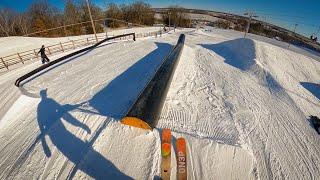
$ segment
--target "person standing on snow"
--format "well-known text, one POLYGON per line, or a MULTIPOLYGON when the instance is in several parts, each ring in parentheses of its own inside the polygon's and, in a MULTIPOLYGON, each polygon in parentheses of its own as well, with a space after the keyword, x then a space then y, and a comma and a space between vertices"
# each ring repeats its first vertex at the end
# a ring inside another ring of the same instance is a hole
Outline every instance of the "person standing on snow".
POLYGON ((45 47, 43 44, 42 46, 38 53, 37 54, 41 53, 39 54, 41 54, 41 59, 43 65, 45 62, 50 62, 50 61, 46 54, 45 53, 45 47))

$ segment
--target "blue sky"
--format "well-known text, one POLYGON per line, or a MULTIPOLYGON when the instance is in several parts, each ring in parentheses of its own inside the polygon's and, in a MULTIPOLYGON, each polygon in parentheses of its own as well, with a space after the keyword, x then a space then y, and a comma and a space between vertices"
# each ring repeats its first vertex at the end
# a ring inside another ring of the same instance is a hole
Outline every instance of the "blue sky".
MULTIPOLYGON (((297 31, 302 34, 309 36, 313 33, 317 32, 320 26, 320 0, 143 0, 155 7, 166 7, 170 5, 177 5, 189 8, 212 10, 235 13, 236 14, 243 14, 246 10, 250 10, 256 12, 260 19, 269 22, 279 25, 288 29, 293 29, 295 23, 298 23, 297 31)), ((8 7, 20 11, 25 11, 33 0, 0 0, 0 7, 8 7)), ((131 0, 90 0, 94 3, 102 7, 111 2, 120 3, 118 4, 134 2, 131 0)), ((58 7, 63 8, 65 0, 49 0, 49 2, 58 7)), ((78 2, 83 0, 74 0, 78 2)), ((319 32, 318 36, 320 36, 319 32)))

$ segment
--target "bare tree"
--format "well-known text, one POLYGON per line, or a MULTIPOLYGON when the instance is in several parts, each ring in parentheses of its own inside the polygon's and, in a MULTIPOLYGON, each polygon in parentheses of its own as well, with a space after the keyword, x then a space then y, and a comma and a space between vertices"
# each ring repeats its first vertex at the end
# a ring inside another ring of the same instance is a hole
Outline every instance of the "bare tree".
MULTIPOLYGON (((64 25, 67 24, 74 24, 80 22, 81 22, 81 17, 79 7, 75 4, 74 4, 72 0, 67 0, 65 5, 64 12, 64 25)), ((74 35, 80 35, 81 33, 81 26, 77 25, 79 26, 72 26, 65 29, 65 33, 71 34, 74 35)))
MULTIPOLYGON (((90 20, 87 7, 84 1, 67 0, 63 11, 62 12, 57 8, 51 4, 50 4, 48 0, 34 0, 26 12, 16 12, 7 8, 0 8, 0 36, 24 35, 28 34, 30 35, 51 37, 86 34, 92 33, 92 28, 90 23, 82 23, 90 20), (66 26, 71 24, 72 26, 66 26), (47 30, 49 29, 55 29, 53 30, 47 30)), ((108 4, 105 13, 97 6, 93 4, 90 5, 92 15, 95 20, 104 18, 104 17, 116 19, 137 24, 148 25, 152 25, 154 22, 154 12, 150 5, 141 1, 137 1, 130 4, 123 4, 119 6, 113 3, 108 4)), ((108 25, 114 27, 127 26, 128 23, 117 21, 111 21, 108 25)), ((96 31, 99 32, 103 32, 102 21, 95 21, 96 31)))
POLYGON ((2 34, 6 36, 14 35, 14 31, 13 33, 15 23, 14 16, 15 16, 13 11, 10 9, 6 8, 2 8, 1 10, 0 8, 0 29, 2 34))
MULTIPOLYGON (((154 15, 155 13, 151 7, 151 5, 143 2, 141 1, 137 1, 131 4, 122 4, 119 6, 113 3, 109 4, 105 13, 108 18, 120 19, 129 22, 137 24, 146 25, 150 25, 154 24, 154 15)), ((113 25, 119 27, 121 23, 115 24, 117 23, 113 23, 116 25, 113 25)))
POLYGON ((17 35, 23 35, 28 34, 31 30, 31 23, 30 25, 31 20, 29 16, 28 17, 28 13, 20 13, 15 16, 16 20, 16 25, 19 31, 17 35))
MULTIPOLYGON (((43 30, 56 27, 60 25, 62 21, 61 14, 57 8, 53 6, 46 0, 35 0, 31 5, 28 11, 32 20, 31 19, 31 24, 33 28, 32 30, 35 31, 43 31, 43 30)), ((40 33, 37 35, 44 36, 59 36, 60 32, 54 31, 56 32, 51 31, 53 32, 46 32, 40 33)))
MULTIPOLYGON (((85 2, 84 1, 79 4, 79 7, 81 19, 82 22, 86 21, 90 21, 90 17, 89 15, 88 8, 85 2)), ((93 19, 102 19, 104 15, 103 14, 102 9, 97 6, 91 3, 90 4, 90 9, 93 19)), ((102 32, 103 32, 103 28, 102 21, 98 22, 95 22, 95 26, 96 30, 97 33, 102 32)), ((84 30, 86 34, 92 34, 93 32, 93 31, 92 27, 90 23, 89 23, 85 25, 84 30)))
MULTIPOLYGON (((113 3, 109 3, 105 12, 105 16, 108 18, 116 19, 120 20, 123 19, 123 14, 120 8, 117 4, 113 3)), ((122 23, 119 21, 111 20, 106 21, 108 22, 108 26, 113 28, 120 27, 122 23)))
POLYGON ((162 18, 165 24, 169 25, 169 15, 170 17, 170 22, 171 26, 188 27, 190 27, 191 26, 190 21, 187 17, 186 12, 185 14, 185 9, 181 7, 177 6, 171 6, 166 13, 162 14, 162 18))
POLYGON ((132 17, 133 17, 132 22, 140 24, 148 25, 152 25, 154 22, 154 14, 155 14, 151 7, 151 5, 143 2, 142 1, 138 1, 131 4, 131 13, 133 14, 132 17))

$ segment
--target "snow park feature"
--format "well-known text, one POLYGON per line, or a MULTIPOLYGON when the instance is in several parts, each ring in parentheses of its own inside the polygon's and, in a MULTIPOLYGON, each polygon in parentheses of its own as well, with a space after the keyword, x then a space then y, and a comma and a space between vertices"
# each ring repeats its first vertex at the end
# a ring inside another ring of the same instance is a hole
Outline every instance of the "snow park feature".
POLYGON ((93 45, 82 49, 57 59, 34 70, 18 78, 15 83, 16 86, 19 87, 21 82, 34 75, 51 66, 67 59, 76 55, 93 49, 103 43, 107 41, 123 37, 129 36, 133 36, 133 40, 135 41, 135 33, 128 33, 130 34, 125 34, 112 37, 107 38, 93 45))
POLYGON ((320 119, 316 116, 310 116, 310 122, 313 126, 314 128, 318 133, 319 135, 320 133, 320 119))
MULTIPOLYGON (((176 32, 170 32, 159 37, 148 37, 132 40, 105 42, 93 49, 68 58, 22 81, 17 88, 14 84, 16 79, 43 65, 38 61, 32 62, 0 74, 0 179, 161 179, 162 144, 161 139, 163 129, 171 129, 171 172, 170 179, 177 179, 178 165, 177 138, 185 138, 187 179, 317 179, 320 174, 320 137, 308 121, 310 115, 320 117, 320 100, 317 93, 320 76, 320 59, 317 54, 295 46, 289 47, 287 43, 247 33, 247 38, 243 40, 243 33, 231 30, 213 29, 209 31, 191 28, 181 29, 176 28, 176 32), (121 120, 126 116, 177 42, 180 34, 185 34, 185 41, 178 63, 172 77, 158 120, 151 129, 138 128, 122 124, 121 120)), ((68 54, 64 53, 50 57, 52 61, 68 54)))
MULTIPOLYGON (((153 128, 155 127, 161 112, 170 84, 176 68, 179 62, 180 57, 183 49, 185 39, 185 35, 181 34, 176 45, 169 53, 159 68, 158 68, 153 77, 148 83, 134 104, 129 110, 125 118, 121 121, 123 124, 130 125, 127 121, 128 117, 133 117, 137 122, 137 124, 141 124, 140 121, 146 122, 149 126, 153 128)), ((138 127, 138 125, 134 125, 132 126, 138 127)), ((151 129, 148 126, 147 129, 151 129)))

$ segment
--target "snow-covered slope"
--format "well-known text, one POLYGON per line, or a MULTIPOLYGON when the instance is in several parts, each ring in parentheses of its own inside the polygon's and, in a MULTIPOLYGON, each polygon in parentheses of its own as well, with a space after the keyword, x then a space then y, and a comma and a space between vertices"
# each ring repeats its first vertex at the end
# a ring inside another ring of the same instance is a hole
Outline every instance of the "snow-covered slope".
MULTIPOLYGON (((71 36, 54 38, 32 37, 24 37, 18 36, 4 37, 0 37, 0 57, 2 57, 16 53, 39 48, 43 45, 48 46, 60 43, 61 42, 66 42, 72 40, 82 39, 87 37, 94 38, 94 34, 91 34, 87 35, 71 36)), ((160 28, 158 27, 147 27, 143 28, 139 27, 133 27, 135 28, 117 29, 108 29, 108 35, 111 36, 119 35, 127 33, 138 32, 140 33, 153 32, 160 30, 160 28)), ((106 33, 100 33, 97 35, 102 36, 106 35, 104 34, 106 33)))
MULTIPOLYGON (((154 179, 160 175, 160 146, 159 129, 164 128, 172 128, 174 138, 185 137, 187 141, 188 155, 188 179, 316 179, 320 174, 320 138, 307 121, 307 115, 320 115, 320 99, 319 95, 320 63, 315 55, 297 48, 287 49, 276 41, 251 35, 249 39, 243 39, 239 32, 215 30, 207 34, 199 30, 189 30, 184 32, 186 36, 186 42, 165 103, 157 128, 152 131, 147 131, 122 125, 119 120, 134 101, 141 90, 178 39, 179 32, 170 34, 161 38, 141 39, 135 42, 129 41, 103 45, 60 64, 25 83, 20 90, 12 85, 16 77, 39 65, 35 63, 0 76, 1 90, 1 105, 0 135, 0 179, 64 179, 68 178, 103 179, 110 177, 121 179, 154 179)), ((175 155, 172 159, 172 179, 176 179, 175 155)))

